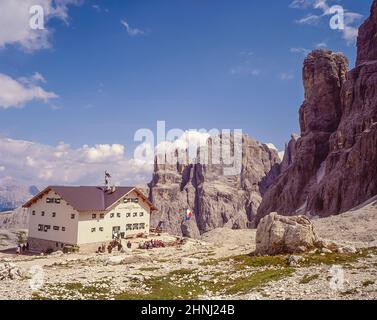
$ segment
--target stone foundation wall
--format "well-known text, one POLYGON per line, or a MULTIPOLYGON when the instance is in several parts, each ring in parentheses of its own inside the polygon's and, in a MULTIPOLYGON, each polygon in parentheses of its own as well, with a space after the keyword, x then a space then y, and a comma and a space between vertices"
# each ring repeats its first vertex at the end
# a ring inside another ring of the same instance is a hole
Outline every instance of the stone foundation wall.
POLYGON ((48 240, 41 239, 29 237, 28 239, 29 247, 31 251, 40 252, 45 252, 45 251, 50 249, 53 251, 63 250, 63 248, 66 243, 59 242, 48 240))

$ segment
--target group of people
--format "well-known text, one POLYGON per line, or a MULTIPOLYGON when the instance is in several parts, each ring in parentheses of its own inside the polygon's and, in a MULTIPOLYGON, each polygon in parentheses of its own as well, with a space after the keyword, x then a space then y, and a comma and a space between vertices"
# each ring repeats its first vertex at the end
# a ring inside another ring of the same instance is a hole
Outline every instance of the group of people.
POLYGON ((165 247, 165 243, 161 240, 156 240, 152 239, 152 240, 144 242, 145 241, 141 241, 139 244, 139 249, 147 249, 160 248, 165 247))
POLYGON ((29 251, 29 243, 27 243, 22 245, 20 244, 18 245, 16 249, 16 254, 19 255, 22 253, 24 253, 28 251, 29 251))
MULTIPOLYGON (((113 250, 117 249, 119 252, 122 251, 123 247, 121 240, 119 240, 115 239, 109 243, 110 244, 106 246, 106 244, 104 243, 99 247, 98 248, 97 253, 106 253, 106 249, 108 253, 111 254, 113 250)), ((132 244, 129 240, 127 243, 127 248, 130 249, 132 248, 132 244)))
MULTIPOLYGON (((98 248, 97 253, 106 253, 106 252, 110 254, 117 249, 120 253, 123 249, 123 246, 121 240, 119 240, 115 239, 108 244, 104 243, 99 247, 98 248)), ((166 245, 162 240, 158 240, 152 239, 153 240, 145 241, 141 241, 139 244, 138 249, 143 249, 164 248, 166 245)), ((131 241, 128 241, 126 245, 128 249, 132 249, 132 245, 131 241)))

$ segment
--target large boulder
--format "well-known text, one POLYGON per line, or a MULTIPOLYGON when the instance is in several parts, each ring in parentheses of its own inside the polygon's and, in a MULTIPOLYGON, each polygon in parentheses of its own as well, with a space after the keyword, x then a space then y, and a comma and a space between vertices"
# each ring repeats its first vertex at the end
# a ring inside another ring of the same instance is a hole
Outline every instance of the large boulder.
POLYGON ((299 216, 289 217, 281 216, 276 213, 271 213, 260 221, 257 231, 256 238, 256 254, 261 255, 273 255, 289 253, 290 254, 304 252, 316 248, 318 241, 318 237, 314 229, 312 222, 307 218, 303 216, 299 216))

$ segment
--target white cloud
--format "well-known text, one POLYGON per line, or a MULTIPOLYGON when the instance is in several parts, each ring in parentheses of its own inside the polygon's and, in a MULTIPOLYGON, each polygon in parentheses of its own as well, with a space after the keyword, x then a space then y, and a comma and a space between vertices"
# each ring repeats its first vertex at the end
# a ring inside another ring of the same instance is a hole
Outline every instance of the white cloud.
POLYGON ((146 34, 143 30, 135 28, 132 28, 126 20, 121 20, 121 24, 126 28, 128 35, 132 37, 137 36, 142 36, 146 34))
POLYGON ((74 4, 80 4, 82 0, 24 0, 20 1, 10 0, 0 0, 0 47, 1 48, 7 45, 19 45, 27 51, 32 51, 51 47, 50 46, 50 39, 52 32, 47 26, 44 30, 34 30, 30 28, 29 22, 31 16, 29 12, 30 7, 37 4, 43 7, 44 11, 44 20, 46 25, 50 19, 55 18, 68 22, 68 6, 74 4))
POLYGON ((314 47, 319 48, 327 48, 328 46, 326 42, 321 42, 314 45, 316 46, 314 47))
POLYGON ((32 77, 32 80, 36 82, 39 82, 46 83, 46 82, 45 78, 40 74, 41 73, 35 72, 32 77))
POLYGON ((296 20, 296 23, 303 24, 311 25, 315 25, 318 24, 321 18, 321 16, 313 15, 308 15, 298 20, 296 20))
POLYGON ((237 75, 254 76, 258 76, 262 73, 261 72, 259 69, 250 67, 250 66, 243 65, 241 66, 232 67, 229 72, 233 75, 237 75))
POLYGON ((293 80, 294 79, 294 75, 291 73, 283 72, 285 73, 281 73, 279 76, 280 80, 285 81, 293 80))
MULTIPOLYGON (((335 14, 331 9, 332 7, 328 2, 339 5, 339 1, 334 2, 333 0, 294 0, 290 5, 291 8, 302 9, 306 9, 310 8, 321 11, 323 12, 319 15, 311 13, 304 17, 295 21, 300 24, 314 25, 318 24, 323 17, 329 17, 335 14)), ((357 26, 363 17, 361 14, 355 12, 351 12, 344 9, 344 22, 345 26, 343 30, 339 30, 342 34, 342 38, 350 45, 355 43, 358 33, 358 28, 357 26)))
POLYGON ((300 9, 304 9, 309 7, 313 5, 314 0, 295 0, 293 1, 292 1, 289 7, 292 8, 300 9))
POLYGON ((3 171, 5 171, 6 168, 4 166, 0 166, 0 172, 3 171))
POLYGON ((92 6, 92 7, 95 11, 100 12, 101 12, 101 7, 99 5, 95 4, 93 5, 92 6))
POLYGON ((157 145, 156 149, 157 153, 168 151, 168 150, 173 151, 177 149, 184 150, 191 148, 195 148, 203 146, 206 146, 207 142, 211 135, 206 132, 192 131, 185 131, 181 136, 173 141, 165 141, 157 145))
POLYGON ((17 80, 12 78, 5 74, 0 73, 0 110, 1 108, 5 109, 13 107, 22 107, 24 104, 33 100, 38 100, 42 101, 46 103, 53 99, 58 98, 58 95, 52 92, 45 91, 43 88, 37 85, 38 82, 45 82, 43 76, 36 72, 32 77, 28 78, 21 78, 17 80))
POLYGON ((358 34, 358 28, 350 27, 345 27, 345 28, 342 33, 343 35, 342 34, 343 39, 347 41, 348 44, 353 44, 357 40, 358 34))
POLYGON ((252 51, 241 51, 240 54, 241 56, 245 56, 250 57, 254 55, 254 52, 252 51))
POLYGON ((26 184, 43 186, 51 184, 60 184, 91 185, 102 184, 103 173, 106 169, 113 175, 112 183, 119 185, 132 185, 138 183, 150 182, 153 165, 138 162, 134 160, 126 158, 124 145, 115 144, 106 144, 91 146, 86 145, 77 148, 73 148, 69 145, 62 142, 55 146, 46 145, 34 142, 0 137, 0 157, 4 170, 0 170, 0 178, 7 176, 11 177, 26 184))
POLYGON ((305 55, 305 56, 310 53, 311 50, 305 48, 299 47, 295 48, 291 48, 290 51, 292 53, 296 53, 305 55))

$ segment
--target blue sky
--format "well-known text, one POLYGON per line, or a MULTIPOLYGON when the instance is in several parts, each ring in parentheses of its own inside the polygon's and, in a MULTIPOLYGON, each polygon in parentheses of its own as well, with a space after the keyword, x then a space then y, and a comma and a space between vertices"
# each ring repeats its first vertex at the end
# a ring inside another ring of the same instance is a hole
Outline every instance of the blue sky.
MULTIPOLYGON (((353 67, 356 53, 355 44, 344 38, 342 31, 329 29, 330 16, 325 15, 313 23, 306 23, 301 19, 324 14, 321 8, 314 8, 314 0, 297 1, 292 6, 293 0, 266 1, 262 0, 163 0, 89 1, 65 0, 68 4, 61 9, 63 14, 51 16, 46 25, 48 36, 44 43, 30 49, 23 39, 4 40, 0 49, 0 73, 17 81, 23 77, 30 80, 36 73, 44 78, 34 78, 32 85, 59 97, 31 98, 14 106, 0 107, 0 137, 28 141, 48 146, 56 146, 61 140, 76 149, 84 145, 115 144, 124 145, 127 153, 132 153, 134 132, 140 128, 156 129, 156 120, 165 120, 168 128, 195 129, 240 129, 260 141, 274 143, 281 151, 293 132, 298 132, 298 110, 303 100, 301 73, 305 52, 321 45, 345 53, 353 67)), ((341 4, 349 12, 365 16, 350 22, 356 29, 368 15, 372 0, 351 0, 335 1, 327 0, 326 5, 341 4)), ((42 0, 47 4, 53 6, 53 0, 42 0)))

